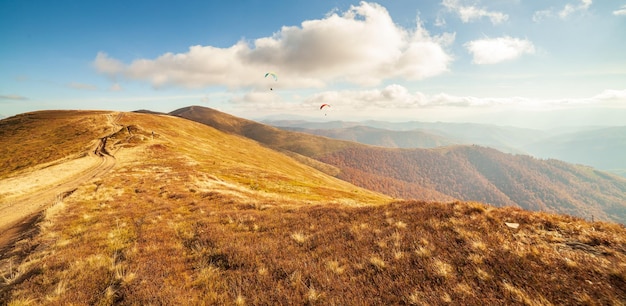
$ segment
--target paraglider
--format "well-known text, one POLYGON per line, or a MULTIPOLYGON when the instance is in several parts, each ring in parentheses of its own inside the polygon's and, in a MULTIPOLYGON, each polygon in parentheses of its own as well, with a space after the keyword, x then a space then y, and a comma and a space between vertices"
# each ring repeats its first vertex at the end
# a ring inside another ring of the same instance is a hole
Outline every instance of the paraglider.
MULTIPOLYGON (((324 109, 325 107, 327 108, 332 107, 328 104, 325 103, 320 106, 320 110, 324 109)), ((325 113, 325 117, 327 115, 326 111, 325 113)))
POLYGON ((276 81, 277 81, 277 75, 273 72, 267 72, 265 75, 266 79, 269 75, 270 76, 276 81))
MULTIPOLYGON (((275 80, 273 81, 277 82, 277 78, 278 79, 276 74, 273 72, 268 72, 265 74, 265 78, 268 78, 266 77, 270 76, 275 80)), ((270 87, 270 90, 272 90, 274 89, 270 87)))

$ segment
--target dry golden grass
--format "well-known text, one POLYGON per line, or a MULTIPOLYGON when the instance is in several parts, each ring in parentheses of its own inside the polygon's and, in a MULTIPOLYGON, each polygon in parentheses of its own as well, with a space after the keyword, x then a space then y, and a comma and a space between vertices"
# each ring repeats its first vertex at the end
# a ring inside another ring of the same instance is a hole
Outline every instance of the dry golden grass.
MULTIPOLYGON (((351 207, 332 205, 273 207, 263 210, 239 207, 237 202, 228 197, 203 198, 202 194, 190 192, 175 201, 159 194, 159 188, 146 189, 140 198, 131 191, 105 201, 65 199, 72 210, 54 220, 44 235, 35 238, 37 244, 47 246, 31 253, 32 263, 24 262, 18 265, 21 273, 30 275, 9 284, 8 301, 34 301, 38 304, 160 304, 348 304, 439 304, 447 302, 459 304, 576 304, 585 300, 598 304, 618 304, 625 298, 624 283, 626 272, 625 228, 607 223, 588 223, 582 220, 553 215, 539 215, 514 209, 494 209, 471 218, 471 210, 463 210, 465 203, 442 204, 417 202, 400 202, 383 206, 351 207), (484 248, 474 248, 471 241, 458 234, 458 226, 479 233, 484 248), (387 211, 393 212, 407 227, 401 232, 384 217, 387 211), (515 233, 503 224, 513 217, 523 226, 515 233), (551 231, 558 231, 561 239, 554 241, 551 231), (359 228, 359 238, 351 232, 354 227, 359 228), (429 249, 427 257, 418 250, 429 249), (381 247, 381 240, 388 240, 386 247, 381 247), (540 252, 528 252, 531 246, 540 252), (432 219, 440 225, 434 229, 432 219), (448 222, 456 219, 454 227, 448 222)), ((135 181, 129 181, 131 186, 149 187, 135 181)))
POLYGON ((18 174, 25 170, 40 165, 49 166, 64 160, 72 159, 85 153, 94 143, 102 133, 108 130, 106 112, 88 111, 41 111, 17 115, 0 121, 0 179, 12 175, 18 174))
POLYGON ((41 224, 39 233, 21 242, 1 259, 0 300, 9 305, 112 305, 214 305, 271 305, 282 304, 363 305, 384 304, 437 305, 446 303, 470 305, 523 304, 576 304, 621 305, 626 298, 626 229, 622 225, 600 222, 590 223, 577 218, 505 208, 495 208, 476 203, 433 203, 406 201, 388 203, 389 199, 330 178, 243 138, 222 134, 216 130, 163 116, 127 114, 120 124, 136 126, 134 140, 122 135, 110 144, 119 163, 111 173, 78 188, 73 194, 54 206, 41 224), (507 227, 505 222, 520 223, 518 230, 507 227))

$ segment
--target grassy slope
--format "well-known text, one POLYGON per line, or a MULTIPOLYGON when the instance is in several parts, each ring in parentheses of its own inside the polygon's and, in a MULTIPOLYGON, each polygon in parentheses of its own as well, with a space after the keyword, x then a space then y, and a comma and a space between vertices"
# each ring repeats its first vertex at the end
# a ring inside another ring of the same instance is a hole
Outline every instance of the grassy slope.
MULTIPOLYGON (((238 199, 210 191, 191 193, 178 190, 175 197, 159 195, 159 190, 132 180, 126 183, 142 188, 141 195, 112 195, 108 190, 81 190, 82 196, 92 195, 91 201, 66 200, 66 214, 55 216, 39 238, 21 244, 24 248, 37 244, 41 246, 9 277, 12 301, 52 305, 73 303, 146 305, 151 304, 289 305, 316 304, 352 305, 393 304, 435 305, 448 303, 470 305, 518 304, 535 305, 564 304, 620 304, 626 297, 626 238, 626 231, 622 226, 605 223, 592 223, 570 218, 511 209, 496 209, 473 203, 447 204, 408 202, 372 207, 318 205, 293 208, 246 205, 238 199), (504 222, 520 222, 519 230, 508 228, 504 222)), ((160 181, 170 183, 176 176, 159 175, 160 181)))
MULTIPOLYGON (((205 107, 191 106, 174 111, 170 114, 205 124, 225 132, 243 136, 257 141, 271 148, 299 156, 298 160, 323 172, 336 177, 347 170, 334 164, 315 162, 305 159, 318 159, 329 154, 338 153, 351 149, 356 150, 362 149, 366 150, 373 147, 353 142, 339 140, 297 132, 287 131, 252 121, 240 118, 205 107)), ((418 194, 420 200, 448 201, 455 198, 434 190, 428 186, 391 180, 382 176, 378 176, 368 173, 352 171, 348 174, 344 173, 343 178, 350 174, 354 179, 349 182, 372 190, 372 185, 366 182, 386 180, 377 191, 391 195, 395 197, 411 198, 418 194)), ((369 160, 364 166, 376 167, 376 163, 369 160)))
POLYGON ((294 151, 307 156, 315 158, 340 170, 332 174, 356 185, 400 198, 430 201, 449 201, 454 198, 469 201, 476 201, 502 206, 516 205, 526 209, 547 211, 570 214, 583 217, 626 223, 626 204, 623 200, 626 195, 626 181, 619 177, 612 176, 587 168, 568 164, 552 160, 546 161, 524 156, 505 154, 495 150, 476 146, 457 146, 429 149, 399 149, 376 147, 279 129, 219 112, 208 108, 193 106, 174 111, 172 114, 207 124, 222 130, 252 138, 271 147, 294 151))
POLYGON ((1 262, 0 301, 14 305, 113 304, 145 305, 150 304, 214 304, 233 305, 256 304, 472 304, 620 304, 626 297, 626 229, 620 225, 599 222, 589 223, 579 219, 512 209, 499 209, 476 203, 449 203, 400 202, 386 205, 340 205, 344 204, 378 204, 388 199, 347 185, 326 184, 334 180, 245 139, 176 118, 125 113, 119 123, 131 128, 112 137, 109 147, 119 162, 112 173, 81 187, 49 210, 38 235, 19 242, 1 262), (518 222, 519 229, 508 228, 504 222, 518 222))
POLYGON ((0 179, 11 175, 15 175, 31 167, 74 158, 78 155, 83 154, 93 145, 93 141, 106 130, 105 125, 106 119, 105 112, 89 111, 43 111, 22 114, 1 120, 0 125, 0 179))
POLYGON ((291 151, 305 156, 314 157, 319 155, 337 151, 358 145, 352 142, 338 140, 322 137, 312 137, 308 134, 286 131, 267 125, 229 115, 209 108, 196 106, 192 106, 174 111, 169 114, 171 114, 212 126, 221 131, 241 135, 272 147, 291 151))

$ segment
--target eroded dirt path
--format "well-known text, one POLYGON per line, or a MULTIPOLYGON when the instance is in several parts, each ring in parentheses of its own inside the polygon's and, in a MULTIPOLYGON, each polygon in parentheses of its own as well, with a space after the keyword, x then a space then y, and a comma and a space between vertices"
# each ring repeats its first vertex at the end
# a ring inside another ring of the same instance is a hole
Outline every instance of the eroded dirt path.
MULTIPOLYGON (((62 179, 46 177, 41 178, 42 182, 36 187, 26 184, 28 189, 21 192, 7 200, 0 201, 0 257, 2 257, 3 251, 14 242, 20 240, 33 226, 41 216, 44 210, 55 202, 69 195, 81 185, 110 171, 116 164, 115 158, 106 149, 107 135, 96 141, 85 160, 81 164, 84 168, 72 174, 59 175, 62 179)), ((106 114, 109 126, 115 131, 122 127, 116 122, 122 117, 123 113, 106 114)), ((35 177, 39 175, 39 171, 29 174, 35 177)), ((58 169, 62 170, 64 165, 59 165, 58 169)), ((19 188, 15 184, 13 188, 19 188)), ((9 185, 15 182, 8 182, 9 185)))

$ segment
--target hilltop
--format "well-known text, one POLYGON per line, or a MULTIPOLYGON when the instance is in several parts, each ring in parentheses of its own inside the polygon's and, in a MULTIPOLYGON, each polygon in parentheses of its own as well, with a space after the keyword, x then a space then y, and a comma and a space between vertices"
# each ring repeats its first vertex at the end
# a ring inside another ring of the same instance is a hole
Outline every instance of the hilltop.
MULTIPOLYGON (((69 171, 77 160, 114 161, 113 166, 81 182, 49 204, 36 219, 31 231, 1 250, 0 263, 0 304, 18 305, 100 304, 109 305, 186 304, 190 305, 345 304, 618 304, 626 298, 626 230, 623 225, 606 222, 590 222, 574 217, 459 201, 437 202, 395 200, 390 197, 358 187, 310 167, 282 151, 232 132, 228 133, 190 120, 163 114, 64 111, 28 113, 0 121, 10 131, 0 135, 0 147, 9 147, 12 156, 0 154, 2 164, 17 165, 0 178, 0 186, 34 177, 46 170, 61 183, 64 172, 87 173, 99 162, 69 171), (42 156, 38 152, 59 143, 67 152, 42 156), (29 145, 17 145, 24 136, 29 145)), ((321 156, 354 147, 348 142, 338 142, 314 151, 321 156)), ((25 186, 11 195, 14 200, 51 187, 42 182, 37 188, 25 186)), ((322 140, 310 141, 304 135, 289 144, 296 147, 322 140)))
POLYGON ((284 130, 239 118, 211 109, 196 106, 177 110, 171 114, 183 117, 254 139, 273 148, 295 152, 336 167, 339 171, 336 176, 359 186, 400 198, 444 202, 456 199, 467 201, 477 201, 498 206, 517 206, 529 210, 553 212, 573 215, 590 219, 598 219, 626 223, 626 179, 588 167, 570 164, 556 160, 543 160, 524 155, 507 154, 493 149, 471 145, 458 145, 425 149, 404 149, 379 147, 292 131, 284 130))
POLYGON ((153 164, 158 165, 165 157, 172 156, 180 162, 179 167, 196 165, 188 170, 189 181, 204 180, 237 184, 244 187, 253 186, 255 190, 265 192, 269 195, 278 193, 282 199, 288 193, 299 199, 350 201, 357 199, 367 203, 390 198, 364 190, 310 168, 282 154, 266 148, 249 139, 221 132, 207 126, 172 116, 156 114, 98 112, 50 111, 23 114, 0 121, 0 150, 2 154, 0 178, 4 178, 0 187, 3 203, 19 201, 24 194, 38 189, 46 189, 67 181, 83 172, 88 172, 100 162, 98 158, 89 158, 89 155, 115 156, 116 167, 130 166, 125 164, 139 163, 150 170, 153 164), (61 173, 47 174, 52 169, 62 169, 61 173), (146 158, 138 163, 135 159, 140 157, 146 158), (360 198, 352 193, 360 193, 360 198))

